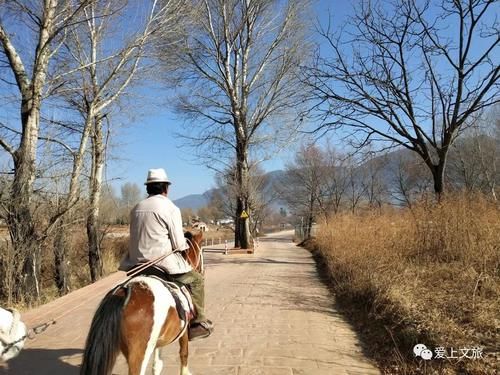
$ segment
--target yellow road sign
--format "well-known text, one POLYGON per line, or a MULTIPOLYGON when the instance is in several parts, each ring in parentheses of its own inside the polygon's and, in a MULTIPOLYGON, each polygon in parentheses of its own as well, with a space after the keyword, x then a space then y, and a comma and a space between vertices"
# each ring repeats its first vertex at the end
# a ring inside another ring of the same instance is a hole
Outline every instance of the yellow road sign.
POLYGON ((239 217, 245 219, 249 217, 246 211, 244 209, 239 217))

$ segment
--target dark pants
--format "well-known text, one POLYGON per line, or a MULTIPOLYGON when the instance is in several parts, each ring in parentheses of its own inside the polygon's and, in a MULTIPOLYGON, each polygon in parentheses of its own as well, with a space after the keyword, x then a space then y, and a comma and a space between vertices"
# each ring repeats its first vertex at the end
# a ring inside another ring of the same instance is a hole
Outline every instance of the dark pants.
POLYGON ((206 320, 204 309, 205 304, 204 289, 204 278, 201 274, 193 270, 183 274, 168 275, 169 279, 182 284, 188 286, 191 291, 193 303, 196 309, 197 316, 191 323, 197 323, 206 320))

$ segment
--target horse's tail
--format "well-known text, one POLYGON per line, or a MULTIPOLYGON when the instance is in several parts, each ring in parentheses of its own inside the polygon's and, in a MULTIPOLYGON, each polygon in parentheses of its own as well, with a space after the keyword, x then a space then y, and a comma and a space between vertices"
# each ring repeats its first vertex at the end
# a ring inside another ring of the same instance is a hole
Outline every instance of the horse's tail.
POLYGON ((107 294, 101 302, 93 318, 86 342, 84 352, 80 375, 106 375, 110 374, 120 349, 122 312, 127 299, 128 288, 123 288, 118 289, 114 289, 107 294))

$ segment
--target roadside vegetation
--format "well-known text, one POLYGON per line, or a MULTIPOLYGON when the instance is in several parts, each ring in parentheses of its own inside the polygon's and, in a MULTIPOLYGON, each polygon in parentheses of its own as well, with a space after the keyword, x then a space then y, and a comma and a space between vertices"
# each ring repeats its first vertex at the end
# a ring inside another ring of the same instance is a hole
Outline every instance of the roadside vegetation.
POLYGON ((341 309, 345 310, 360 333, 367 353, 388 373, 413 374, 493 374, 498 368, 498 360, 495 355, 498 350, 500 318, 500 211, 498 205, 480 195, 449 195, 438 204, 432 199, 423 199, 406 209, 391 208, 366 211, 362 213, 341 213, 331 218, 321 226, 316 238, 307 243, 324 267, 341 309), (420 342, 432 350, 444 346, 448 359, 434 359, 430 361, 414 358, 413 347, 420 342), (482 359, 449 359, 452 347, 456 351, 455 356, 460 357, 464 348, 482 348, 482 359))

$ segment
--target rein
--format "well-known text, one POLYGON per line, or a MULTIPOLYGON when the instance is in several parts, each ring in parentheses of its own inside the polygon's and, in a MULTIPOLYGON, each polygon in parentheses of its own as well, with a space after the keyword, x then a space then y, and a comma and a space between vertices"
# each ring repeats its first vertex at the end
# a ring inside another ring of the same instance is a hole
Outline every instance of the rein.
POLYGON ((133 270, 133 272, 127 272, 127 276, 130 277, 132 277, 136 275, 145 269, 146 269, 158 263, 165 258, 172 254, 166 254, 157 258, 146 262, 141 264, 141 265, 133 270))
MULTIPOLYGON (((40 324, 32 328, 27 330, 26 334, 22 336, 18 339, 12 342, 8 342, 5 338, 5 335, 0 335, 0 341, 4 347, 4 348, 0 355, 4 355, 13 347, 20 342, 24 341, 26 338, 30 339, 34 339, 36 335, 41 333, 45 331, 49 326, 54 324, 57 322, 54 320, 50 320, 50 321, 40 324)), ((11 326, 9 330, 9 335, 13 333, 17 327, 20 320, 20 313, 16 310, 7 310, 11 312, 13 320, 11 326)))
MULTIPOLYGON (((136 268, 131 272, 127 272, 127 277, 132 277, 136 275, 145 269, 146 269, 158 263, 171 254, 166 254, 154 259, 141 264, 140 266, 136 268)), ((203 265, 202 254, 200 246, 194 241, 189 240, 191 239, 186 238, 186 241, 194 248, 198 251, 198 257, 197 261, 195 265, 191 266, 196 269, 200 264, 201 261, 202 265, 202 272, 203 270, 203 265)))

